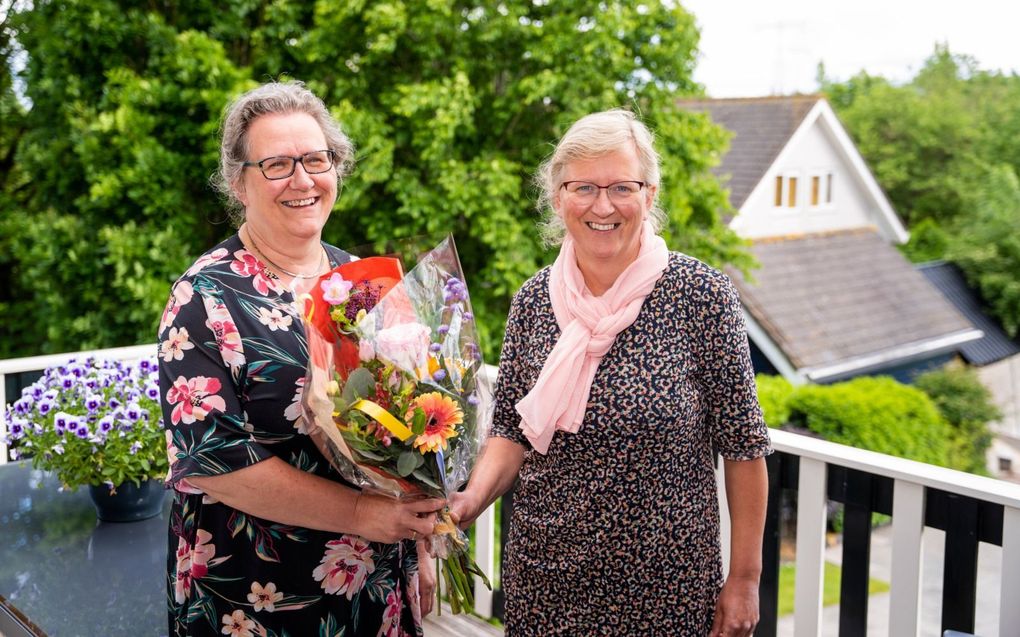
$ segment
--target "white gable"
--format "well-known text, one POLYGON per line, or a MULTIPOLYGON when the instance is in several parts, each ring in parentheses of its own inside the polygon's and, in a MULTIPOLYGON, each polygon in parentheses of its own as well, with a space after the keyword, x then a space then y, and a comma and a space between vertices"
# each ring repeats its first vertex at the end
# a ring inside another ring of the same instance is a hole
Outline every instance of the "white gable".
POLYGON ((848 136, 825 101, 819 100, 747 198, 730 225, 741 236, 749 239, 808 234, 875 226, 882 237, 891 243, 906 242, 908 235, 848 136))

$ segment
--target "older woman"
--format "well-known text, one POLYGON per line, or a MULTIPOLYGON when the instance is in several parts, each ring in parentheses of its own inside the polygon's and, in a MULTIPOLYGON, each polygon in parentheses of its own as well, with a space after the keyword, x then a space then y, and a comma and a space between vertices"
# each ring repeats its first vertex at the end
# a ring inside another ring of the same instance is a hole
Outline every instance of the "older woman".
POLYGON ((501 358, 492 435, 465 492, 453 498, 453 510, 466 525, 519 478, 504 574, 507 635, 593 635, 748 636, 758 620, 757 592, 768 481, 763 457, 771 448, 757 399, 738 295, 725 275, 690 257, 669 251, 656 232, 663 216, 656 206, 660 168, 650 132, 627 111, 616 110, 585 116, 569 129, 540 172, 547 237, 562 241, 557 261, 527 281, 513 299, 501 358), (732 529, 729 575, 723 582, 713 447, 723 455, 732 529))
POLYGON ((353 146, 318 98, 297 82, 265 84, 241 96, 225 112, 218 184, 240 215, 240 231, 202 255, 174 285, 159 329, 161 390, 171 468, 167 483, 174 495, 169 533, 168 580, 169 626, 171 635, 421 635, 421 613, 428 613, 435 579, 431 568, 418 571, 416 545, 402 540, 429 535, 440 500, 400 502, 356 490, 331 469, 308 435, 300 408, 307 357, 305 338, 291 290, 294 281, 316 277, 350 256, 321 242, 321 232, 337 198, 339 183, 352 165, 353 146))

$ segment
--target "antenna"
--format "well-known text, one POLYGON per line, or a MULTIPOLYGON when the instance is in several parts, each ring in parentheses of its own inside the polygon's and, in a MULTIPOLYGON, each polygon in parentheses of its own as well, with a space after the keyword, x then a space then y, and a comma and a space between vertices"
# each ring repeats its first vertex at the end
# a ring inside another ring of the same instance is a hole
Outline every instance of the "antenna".
POLYGON ((776 31, 776 51, 774 59, 773 79, 771 91, 773 95, 782 95, 786 92, 784 83, 786 78, 786 53, 806 53, 807 49, 802 46, 787 46, 786 38, 788 31, 798 31, 802 33, 806 30, 807 26, 805 21, 783 20, 764 24, 759 23, 757 27, 761 30, 776 31))

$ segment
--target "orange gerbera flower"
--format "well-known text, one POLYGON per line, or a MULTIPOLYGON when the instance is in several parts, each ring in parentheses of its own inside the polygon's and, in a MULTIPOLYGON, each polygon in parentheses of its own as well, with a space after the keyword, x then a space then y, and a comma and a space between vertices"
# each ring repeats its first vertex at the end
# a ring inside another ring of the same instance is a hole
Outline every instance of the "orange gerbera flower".
POLYGON ((417 397, 412 401, 405 418, 408 423, 412 422, 415 410, 419 408, 423 410, 426 416, 425 433, 416 437, 413 446, 423 454, 430 451, 434 452, 441 448, 447 449, 447 440, 458 435, 454 426, 463 423, 463 414, 456 401, 437 392, 430 392, 417 397))

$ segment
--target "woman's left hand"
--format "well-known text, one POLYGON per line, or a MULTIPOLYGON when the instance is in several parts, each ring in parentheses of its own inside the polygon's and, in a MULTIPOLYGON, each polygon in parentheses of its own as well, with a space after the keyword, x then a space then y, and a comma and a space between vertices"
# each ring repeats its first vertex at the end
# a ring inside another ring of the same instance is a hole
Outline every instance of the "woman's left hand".
POLYGON ((424 617, 430 613, 435 602, 437 581, 434 559, 430 555, 428 551, 428 543, 425 539, 416 541, 418 556, 419 606, 421 616, 424 617))
POLYGON ((758 592, 758 579, 731 578, 727 579, 720 593, 715 612, 713 623, 708 637, 751 637, 759 619, 758 592))

